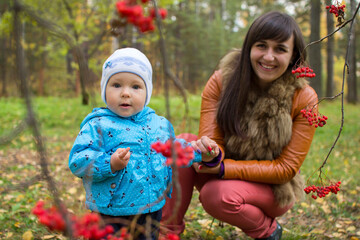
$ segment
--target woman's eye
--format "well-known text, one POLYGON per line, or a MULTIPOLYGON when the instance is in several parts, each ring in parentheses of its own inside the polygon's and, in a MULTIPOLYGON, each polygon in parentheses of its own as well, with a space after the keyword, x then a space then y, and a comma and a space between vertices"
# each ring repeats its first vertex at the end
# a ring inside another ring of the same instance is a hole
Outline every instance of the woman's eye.
POLYGON ((260 43, 256 45, 258 48, 266 48, 266 46, 267 45, 263 44, 260 43))
POLYGON ((286 52, 288 51, 284 48, 279 48, 277 49, 281 52, 286 52))

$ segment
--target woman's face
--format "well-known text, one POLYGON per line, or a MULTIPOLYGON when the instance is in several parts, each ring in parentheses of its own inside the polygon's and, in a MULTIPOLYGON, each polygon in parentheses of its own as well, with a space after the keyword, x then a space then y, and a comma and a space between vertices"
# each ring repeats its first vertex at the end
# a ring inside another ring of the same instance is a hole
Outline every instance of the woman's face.
POLYGON ((260 87, 265 88, 268 86, 275 80, 282 76, 287 69, 293 56, 294 40, 293 34, 289 39, 283 42, 279 42, 274 40, 262 40, 254 43, 251 48, 250 57, 252 67, 259 81, 260 87))

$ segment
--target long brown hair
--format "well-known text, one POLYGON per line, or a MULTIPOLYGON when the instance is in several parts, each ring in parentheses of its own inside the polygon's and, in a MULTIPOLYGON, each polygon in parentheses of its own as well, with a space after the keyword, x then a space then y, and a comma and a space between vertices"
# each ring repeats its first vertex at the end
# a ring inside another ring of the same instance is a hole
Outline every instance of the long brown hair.
POLYGON ((252 89, 257 88, 255 81, 255 74, 252 68, 250 58, 250 53, 252 45, 261 40, 272 40, 282 42, 287 41, 293 34, 294 38, 294 43, 293 56, 288 68, 284 74, 290 74, 293 66, 303 64, 306 60, 305 43, 300 29, 298 25, 292 17, 283 13, 273 11, 265 14, 256 19, 250 27, 245 38, 241 51, 241 53, 236 61, 236 66, 222 94, 217 113, 217 121, 220 127, 223 131, 225 135, 236 135, 245 137, 245 133, 241 132, 240 123, 241 116, 245 107, 249 91, 252 89))

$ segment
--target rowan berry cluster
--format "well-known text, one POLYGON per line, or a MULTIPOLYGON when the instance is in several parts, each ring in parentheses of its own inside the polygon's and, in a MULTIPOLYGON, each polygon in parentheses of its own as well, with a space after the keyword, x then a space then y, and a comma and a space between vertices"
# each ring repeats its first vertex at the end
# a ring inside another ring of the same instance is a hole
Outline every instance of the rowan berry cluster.
POLYGON ((180 240, 180 237, 178 235, 169 233, 164 237, 162 236, 159 237, 159 240, 180 240))
MULTIPOLYGON (((150 8, 148 16, 144 16, 144 9, 142 5, 141 4, 137 4, 137 0, 123 0, 117 2, 116 5, 117 10, 120 16, 126 19, 127 23, 130 23, 137 27, 140 31, 144 33, 144 32, 153 31, 155 28, 153 21, 156 16, 156 13, 154 8, 150 8)), ((159 7, 158 12, 162 19, 166 18, 167 14, 167 10, 159 7)), ((148 0, 141 0, 142 4, 146 4, 150 1, 148 0)))
POLYGON ((301 78, 305 77, 312 78, 316 76, 316 74, 312 71, 314 70, 308 67, 299 67, 294 70, 292 70, 292 74, 299 74, 295 77, 297 78, 301 78))
POLYGON ((32 213, 38 217, 40 223, 46 226, 51 230, 60 231, 64 231, 66 225, 64 220, 61 214, 56 207, 52 207, 48 209, 44 209, 44 204, 46 204, 42 201, 38 201, 32 211, 32 213))
POLYGON ((345 11, 345 5, 340 5, 338 2, 337 6, 334 5, 330 5, 326 6, 326 9, 329 9, 329 12, 335 15, 336 17, 343 16, 345 11))
MULTIPOLYGON (((74 238, 79 238, 95 240, 125 240, 129 238, 129 234, 127 232, 125 228, 121 230, 120 238, 113 235, 114 231, 113 227, 109 226, 101 227, 99 215, 94 213, 89 213, 80 218, 74 215, 71 215, 70 222, 74 238)), ((40 223, 48 227, 50 231, 55 231, 64 232, 66 227, 65 221, 59 210, 54 206, 47 209, 43 207, 46 204, 42 201, 38 201, 34 208, 33 207, 32 213, 38 217, 40 223)))
POLYGON ((330 186, 315 186, 315 185, 304 188, 304 190, 306 194, 315 193, 316 193, 316 195, 314 194, 311 196, 313 199, 317 199, 317 197, 322 198, 322 197, 326 197, 330 192, 336 194, 337 194, 338 191, 340 191, 340 187, 341 181, 338 181, 337 183, 329 185, 330 186))
POLYGON ((176 163, 177 166, 186 166, 194 157, 194 152, 193 148, 189 146, 183 147, 181 143, 177 141, 173 142, 169 140, 164 143, 158 142, 153 143, 151 146, 157 153, 160 153, 167 158, 166 164, 170 166, 173 162, 172 158, 173 154, 172 149, 175 151, 176 163))
POLYGON ((334 14, 337 19, 337 25, 335 26, 339 26, 344 22, 345 18, 345 5, 341 5, 337 0, 336 5, 330 5, 326 6, 326 9, 328 9, 330 13, 334 14))
POLYGON ((315 128, 319 127, 323 127, 325 125, 328 118, 328 117, 319 113, 315 111, 314 112, 312 107, 311 109, 303 109, 300 111, 302 114, 302 116, 308 120, 310 126, 313 126, 313 124, 315 128))

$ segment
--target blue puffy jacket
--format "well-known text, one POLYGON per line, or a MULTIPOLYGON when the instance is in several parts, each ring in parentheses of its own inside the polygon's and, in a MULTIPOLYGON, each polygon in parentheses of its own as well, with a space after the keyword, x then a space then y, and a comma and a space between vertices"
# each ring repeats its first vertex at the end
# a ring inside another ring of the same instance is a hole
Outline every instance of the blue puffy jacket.
MULTIPOLYGON (((163 207, 165 203, 164 193, 171 180, 172 172, 170 167, 165 165, 166 158, 151 149, 151 144, 157 141, 165 142, 171 137, 175 138, 173 127, 167 119, 159 116, 150 107, 145 107, 142 111, 135 115, 125 118, 119 116, 106 108, 96 108, 81 122, 81 130, 75 141, 69 157, 69 167, 73 174, 82 178, 86 194, 86 205, 90 210, 108 215, 119 216, 133 215, 157 211, 163 207), (130 147, 131 156, 127 166, 122 170, 112 173, 110 163, 111 156, 117 149, 130 147)), ((195 151, 195 157, 193 161, 200 162, 202 156, 195 151)), ((188 144, 183 140, 179 139, 184 144, 188 144)), ((168 194, 170 197, 171 190, 168 194)))

